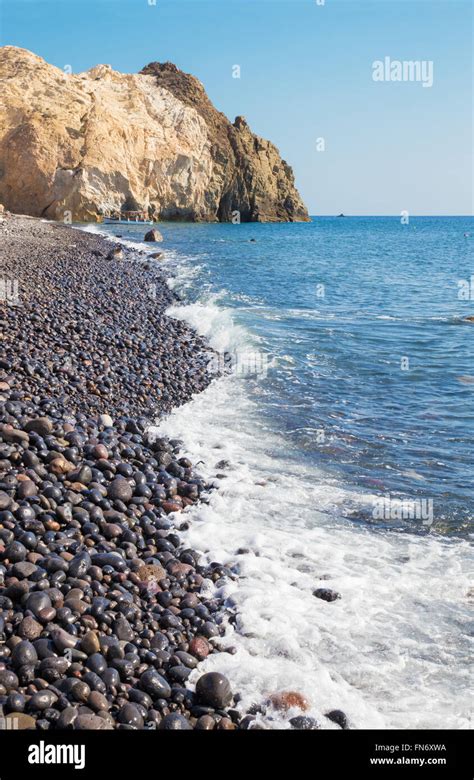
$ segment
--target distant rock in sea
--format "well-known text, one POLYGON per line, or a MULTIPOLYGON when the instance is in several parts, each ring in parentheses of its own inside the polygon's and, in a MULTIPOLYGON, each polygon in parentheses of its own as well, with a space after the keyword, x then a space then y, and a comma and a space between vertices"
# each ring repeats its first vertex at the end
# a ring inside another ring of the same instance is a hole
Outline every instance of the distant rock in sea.
POLYGON ((213 106, 200 82, 170 63, 151 63, 138 74, 123 74, 101 64, 82 74, 68 74, 25 49, 7 46, 0 48, 0 77, 2 85, 0 112, 0 200, 10 211, 59 220, 96 221, 103 213, 119 211, 131 202, 155 219, 206 221, 309 221, 308 212, 295 186, 292 169, 280 156, 275 145, 253 134, 243 117, 238 117, 233 124, 213 106))

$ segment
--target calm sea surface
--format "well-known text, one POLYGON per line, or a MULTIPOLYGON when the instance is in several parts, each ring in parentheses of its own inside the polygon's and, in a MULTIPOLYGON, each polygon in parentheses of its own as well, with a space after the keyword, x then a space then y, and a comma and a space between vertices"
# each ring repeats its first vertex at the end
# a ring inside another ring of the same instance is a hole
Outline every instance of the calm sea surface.
MULTIPOLYGON (((463 318, 474 314, 474 277, 468 298, 467 289, 474 272, 474 232, 471 218, 413 218, 408 226, 393 218, 315 218, 311 224, 269 225, 165 225, 163 231, 181 273, 175 286, 188 302, 213 302, 232 311, 233 320, 251 334, 239 364, 236 345, 226 345, 239 373, 248 377, 248 392, 256 392, 269 427, 283 433, 293 455, 320 466, 355 490, 372 491, 376 495, 432 501, 433 527, 448 532, 465 530, 473 516, 474 500, 472 445, 474 438, 474 325, 463 318), (252 380, 252 365, 261 375, 252 380)), ((135 232, 119 229, 124 238, 141 237, 145 228, 139 227, 135 232)))

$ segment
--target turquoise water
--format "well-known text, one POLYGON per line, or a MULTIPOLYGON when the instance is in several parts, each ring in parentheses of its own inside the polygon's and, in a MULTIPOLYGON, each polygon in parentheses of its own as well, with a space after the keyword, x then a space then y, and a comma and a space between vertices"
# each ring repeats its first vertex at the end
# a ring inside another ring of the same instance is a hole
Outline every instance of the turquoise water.
MULTIPOLYGON (((253 335, 255 350, 264 352, 269 366, 267 376, 248 381, 248 392, 258 392, 260 409, 270 429, 284 433, 291 456, 315 464, 356 491, 371 491, 374 496, 432 501, 432 523, 428 525, 411 518, 384 516, 383 523, 417 532, 467 532, 473 517, 472 443, 474 436, 474 325, 463 318, 474 314, 474 282, 469 301, 462 289, 474 273, 472 218, 412 218, 407 226, 397 218, 314 218, 311 224, 245 225, 213 225, 163 224, 164 246, 173 248, 172 262, 195 272, 182 275, 176 287, 188 303, 218 295, 218 305, 232 310, 233 320, 253 335)), ((358 521, 372 522, 373 511, 348 505, 342 511, 358 521)), ((144 227, 120 232, 124 238, 141 239, 144 227)))

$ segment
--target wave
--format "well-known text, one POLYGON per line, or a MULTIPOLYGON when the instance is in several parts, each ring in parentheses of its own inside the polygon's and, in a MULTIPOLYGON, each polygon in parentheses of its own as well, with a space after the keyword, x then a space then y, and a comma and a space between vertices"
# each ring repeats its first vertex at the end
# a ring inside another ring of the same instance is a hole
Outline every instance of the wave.
MULTIPOLYGON (((374 494, 355 494, 334 478, 302 462, 284 437, 269 429, 259 412, 258 395, 251 395, 247 381, 232 375, 217 381, 189 404, 175 411, 158 426, 161 433, 183 438, 189 458, 200 463, 203 476, 218 486, 207 503, 190 511, 189 544, 212 560, 225 561, 240 577, 221 586, 218 592, 237 613, 236 624, 227 626, 226 642, 238 649, 234 655, 223 653, 210 657, 205 666, 228 674, 243 698, 243 707, 263 701, 270 692, 285 689, 301 690, 311 702, 311 714, 329 729, 334 726, 323 716, 329 709, 344 709, 355 728, 467 728, 471 720, 467 661, 470 651, 468 597, 470 548, 467 541, 395 533, 352 523, 343 516, 348 504, 373 505, 374 494), (313 590, 323 585, 339 591, 343 598, 330 604, 314 597, 313 590)), ((221 305, 222 296, 207 295, 197 303, 171 308, 168 313, 190 323, 218 350, 244 350, 255 338, 233 320, 232 312, 221 305)), ((274 726, 287 727, 286 719, 275 718, 274 726)), ((184 259, 180 273, 188 273, 184 259)))
POLYGON ((469 652, 467 604, 469 549, 464 543, 371 531, 344 523, 339 509, 352 497, 342 486, 325 481, 324 475, 308 471, 285 454, 285 441, 273 440, 258 418, 258 411, 232 376, 217 382, 187 406, 172 413, 158 428, 164 434, 183 437, 190 459, 204 463, 202 474, 220 487, 211 495, 209 504, 193 510, 188 543, 212 560, 222 560, 239 574, 239 581, 225 585, 220 593, 239 614, 236 628, 229 627, 227 642, 238 647, 235 656, 220 654, 208 662, 208 667, 230 675, 248 707, 274 690, 298 689, 312 701, 312 714, 320 720, 328 709, 345 709, 354 728, 468 727, 469 699, 465 662, 469 652), (328 605, 312 596, 313 590, 324 584, 343 594, 341 600, 328 605), (454 690, 467 692, 453 700, 454 690))

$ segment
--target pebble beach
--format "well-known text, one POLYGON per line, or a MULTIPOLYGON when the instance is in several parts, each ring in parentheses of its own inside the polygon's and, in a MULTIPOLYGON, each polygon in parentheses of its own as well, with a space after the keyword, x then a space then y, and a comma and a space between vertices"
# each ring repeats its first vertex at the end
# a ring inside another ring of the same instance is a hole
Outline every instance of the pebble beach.
POLYGON ((210 487, 196 475, 192 462, 180 455, 181 441, 147 435, 148 426, 173 407, 183 404, 208 385, 209 347, 190 327, 163 314, 176 297, 167 287, 158 265, 96 236, 39 220, 7 215, 0 226, 2 275, 15 295, 1 304, 0 417, 0 712, 5 729, 246 729, 253 719, 235 709, 239 697, 226 677, 215 672, 200 675, 191 687, 187 678, 210 653, 219 652, 219 638, 225 629, 226 610, 212 594, 214 584, 233 573, 215 562, 207 563, 183 544, 180 532, 187 530, 185 507, 205 499, 210 487))

